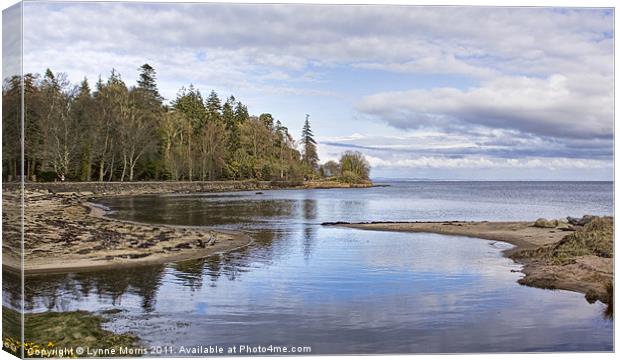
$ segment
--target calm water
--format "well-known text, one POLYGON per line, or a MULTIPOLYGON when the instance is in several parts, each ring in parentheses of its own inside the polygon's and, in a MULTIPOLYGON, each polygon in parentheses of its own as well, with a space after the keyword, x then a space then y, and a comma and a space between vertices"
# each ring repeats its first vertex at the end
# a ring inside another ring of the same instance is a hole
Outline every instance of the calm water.
POLYGON ((536 289, 518 285, 520 267, 500 254, 509 244, 477 239, 427 234, 392 233, 321 227, 323 221, 420 220, 532 220, 538 217, 554 218, 587 214, 613 214, 612 183, 462 183, 428 182, 424 183, 393 183, 384 188, 338 190, 276 191, 136 197, 101 201, 115 211, 111 216, 138 221, 189 226, 213 226, 245 229, 257 239, 255 244, 241 251, 196 261, 127 270, 27 278, 27 306, 30 311, 85 309, 95 311, 120 309, 106 326, 117 331, 134 331, 146 344, 163 346, 232 345, 267 345, 312 346, 312 353, 390 353, 612 350, 613 322, 603 317, 604 307, 602 303, 588 304, 582 294, 536 289))

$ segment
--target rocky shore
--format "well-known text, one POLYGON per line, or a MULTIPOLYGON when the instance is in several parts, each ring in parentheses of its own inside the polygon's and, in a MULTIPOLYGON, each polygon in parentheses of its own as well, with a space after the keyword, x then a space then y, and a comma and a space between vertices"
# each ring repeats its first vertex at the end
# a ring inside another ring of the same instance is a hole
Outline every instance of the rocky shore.
POLYGON ((325 226, 341 226, 359 229, 382 231, 424 232, 460 236, 466 236, 506 242, 515 246, 505 252, 505 255, 523 265, 522 271, 525 276, 519 280, 519 284, 549 289, 562 289, 583 293, 590 302, 598 300, 609 304, 613 304, 613 276, 614 272, 613 253, 613 218, 605 217, 585 216, 579 219, 573 218, 554 220, 539 219, 533 222, 468 222, 458 221, 436 222, 388 222, 348 223, 344 222, 324 223, 325 226))
MULTIPOLYGON (((25 191, 46 192, 51 194, 70 195, 76 194, 84 196, 117 196, 176 193, 193 193, 264 190, 285 189, 320 189, 343 188, 365 188, 375 186, 371 181, 354 184, 331 180, 293 181, 268 181, 246 180, 244 181, 159 181, 123 182, 62 182, 34 183, 30 182, 25 184, 25 191)), ((20 183, 4 183, 3 192, 17 193, 20 188, 20 183)))

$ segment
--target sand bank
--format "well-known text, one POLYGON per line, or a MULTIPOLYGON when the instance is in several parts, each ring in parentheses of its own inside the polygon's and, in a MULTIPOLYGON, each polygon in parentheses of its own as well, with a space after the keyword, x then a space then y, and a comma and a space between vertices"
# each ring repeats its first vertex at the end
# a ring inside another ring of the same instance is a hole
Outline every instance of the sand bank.
POLYGON ((594 222, 586 226, 580 225, 561 226, 546 228, 534 226, 534 222, 466 222, 460 221, 438 222, 384 222, 362 223, 325 223, 326 226, 341 226, 365 230, 433 233, 448 235, 465 236, 506 242, 515 245, 512 249, 506 250, 505 255, 524 265, 522 271, 526 275, 518 282, 524 285, 552 289, 561 289, 584 293, 589 301, 599 300, 609 302, 610 285, 613 281, 613 250, 605 252, 592 245, 594 241, 605 244, 607 249, 613 248, 613 218, 599 218, 594 222))
MULTIPOLYGON (((222 231, 199 227, 192 228, 171 226, 142 224, 111 219, 104 217, 105 210, 82 197, 74 195, 48 194, 43 192, 27 191, 25 202, 24 241, 24 272, 28 275, 97 270, 164 263, 201 258, 211 255, 231 251, 248 245, 253 241, 246 233, 231 231, 222 231)), ((3 267, 19 272, 19 220, 4 219, 5 239, 3 255, 3 267)), ((19 214, 15 211, 5 211, 4 216, 19 214)))

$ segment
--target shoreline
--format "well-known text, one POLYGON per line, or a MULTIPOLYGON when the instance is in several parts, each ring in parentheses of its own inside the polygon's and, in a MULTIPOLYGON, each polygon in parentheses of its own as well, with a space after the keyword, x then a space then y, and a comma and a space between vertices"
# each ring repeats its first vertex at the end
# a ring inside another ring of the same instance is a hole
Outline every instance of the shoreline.
POLYGON ((576 256, 565 262, 559 263, 543 255, 566 242, 567 235, 586 231, 585 226, 555 227, 535 227, 533 221, 503 222, 494 222, 480 221, 476 222, 456 221, 442 221, 440 222, 385 222, 351 223, 341 222, 325 223, 321 225, 344 227, 364 230, 439 234, 451 236, 462 236, 509 243, 513 248, 501 251, 506 257, 523 266, 521 271, 525 276, 518 280, 518 284, 546 289, 555 289, 572 291, 584 294, 587 300, 591 302, 598 300, 610 304, 608 284, 613 282, 614 270, 613 258, 591 255, 576 256))
MULTIPOLYGON (((58 191, 39 186, 34 188, 26 183, 25 198, 24 245, 25 253, 24 275, 33 275, 96 271, 192 260, 237 250, 251 245, 254 241, 248 234, 240 231, 191 226, 180 226, 144 223, 106 217, 107 208, 95 203, 98 198, 189 193, 186 186, 199 186, 203 192, 255 191, 260 190, 295 189, 350 188, 350 184, 335 183, 328 181, 308 182, 296 187, 276 187, 252 181, 248 182, 174 183, 55 183, 58 191), (89 191, 92 185, 113 186, 97 193, 89 191)), ((568 290, 583 293, 589 301, 599 300, 606 302, 609 295, 607 284, 613 280, 613 249, 611 257, 602 257, 589 254, 572 258, 568 263, 556 264, 541 255, 561 243, 568 234, 578 233, 584 228, 583 224, 572 226, 564 223, 549 227, 536 227, 533 222, 491 222, 440 221, 436 222, 383 222, 357 223, 335 222, 321 224, 325 226, 338 226, 368 230, 433 233, 446 235, 465 236, 509 243, 515 247, 503 251, 503 255, 524 266, 521 271, 525 276, 519 280, 520 284, 543 288, 568 290)), ((17 201, 4 187, 3 222, 4 226, 3 269, 19 272, 19 231, 16 205, 17 201)), ((352 187, 372 187, 372 182, 352 187)))
MULTIPOLYGON (((29 193, 26 202, 25 210, 27 214, 24 224, 24 275, 30 276, 77 272, 84 272, 161 264, 166 263, 192 260, 233 251, 243 248, 252 244, 254 240, 246 232, 214 229, 209 227, 182 227, 167 225, 148 224, 112 219, 105 216, 105 210, 84 198, 67 195, 50 195, 29 193)), ((3 269, 20 273, 19 261, 7 253, 5 244, 3 255, 3 269)))
MULTIPOLYGON (((23 271, 26 276, 106 270, 193 260, 238 250, 252 244, 254 240, 246 232, 205 227, 142 223, 106 217, 106 209, 95 203, 100 198, 148 195, 160 195, 186 193, 272 190, 287 189, 363 188, 373 186, 373 183, 349 184, 332 181, 314 181, 299 183, 281 183, 250 181, 221 181, 217 182, 166 182, 100 183, 96 182, 30 183, 25 183, 24 256, 23 271)), ((22 271, 20 264, 19 184, 3 184, 3 223, 4 227, 3 260, 3 269, 18 273, 22 271)))
MULTIPOLYGON (((123 182, 24 182, 24 191, 42 192, 61 195, 72 195, 96 197, 143 195, 179 194, 223 192, 278 190, 319 189, 366 188, 385 185, 376 185, 370 181, 359 183, 348 183, 332 180, 286 181, 231 180, 218 181, 145 181, 123 182)), ((21 182, 2 183, 3 193, 18 193, 21 189, 21 182)))

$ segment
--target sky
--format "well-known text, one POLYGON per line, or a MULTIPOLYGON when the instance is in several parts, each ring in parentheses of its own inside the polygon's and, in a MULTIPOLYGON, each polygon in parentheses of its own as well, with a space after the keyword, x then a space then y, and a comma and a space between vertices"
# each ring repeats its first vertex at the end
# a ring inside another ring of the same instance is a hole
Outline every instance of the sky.
POLYGON ((156 69, 161 93, 170 102, 182 86, 195 85, 206 95, 213 89, 224 99, 231 94, 249 106, 250 114, 272 113, 298 140, 305 116, 309 114, 322 162, 335 159, 346 150, 362 151, 372 166, 372 178, 444 179, 449 180, 613 180, 613 172, 614 46, 613 10, 607 9, 300 5, 170 4, 159 3, 30 3, 24 5, 24 72, 43 73, 46 68, 67 73, 76 84, 86 76, 93 84, 99 76, 106 78, 114 67, 127 83, 134 84, 139 66, 147 62, 156 69))

